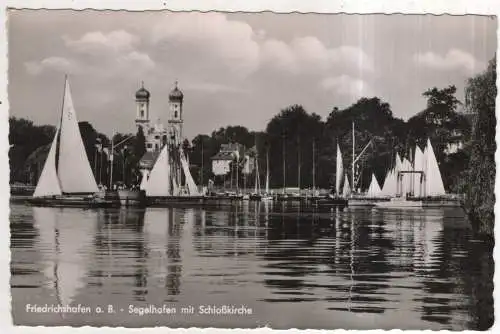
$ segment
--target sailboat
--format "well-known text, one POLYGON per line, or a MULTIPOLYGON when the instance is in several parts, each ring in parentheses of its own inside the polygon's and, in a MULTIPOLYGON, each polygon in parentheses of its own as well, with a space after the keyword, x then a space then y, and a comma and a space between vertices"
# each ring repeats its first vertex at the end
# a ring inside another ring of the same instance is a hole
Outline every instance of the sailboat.
POLYGON ((254 187, 254 191, 251 195, 250 193, 249 199, 254 200, 260 201, 262 197, 260 186, 260 177, 258 157, 256 154, 255 161, 255 174, 254 187))
POLYGON ((27 200, 29 204, 40 206, 72 206, 81 207, 104 206, 112 205, 114 202, 97 197, 98 189, 85 149, 81 136, 75 109, 72 100, 68 78, 66 76, 60 120, 41 174, 32 198, 27 200))
MULTIPOLYGON (((342 197, 342 189, 341 187, 344 174, 342 158, 342 154, 340 150, 339 144, 337 142, 336 168, 336 175, 335 194, 330 194, 326 200, 326 203, 333 205, 339 205, 343 206, 347 205, 347 199, 342 197)), ((323 201, 319 199, 318 203, 322 203, 323 201)))
POLYGON ((269 151, 267 151, 266 154, 266 176, 265 187, 265 191, 261 196, 261 201, 272 201, 273 199, 273 197, 270 192, 269 185, 270 187, 270 182, 269 177, 270 179, 269 160, 269 151))
POLYGON ((203 203, 204 196, 200 193, 196 184, 189 170, 189 164, 185 154, 181 147, 167 143, 164 146, 155 162, 151 171, 142 185, 146 195, 148 203, 152 205, 158 205, 176 203, 203 203), (181 174, 184 174, 185 185, 183 186, 180 184, 181 174))
POLYGON ((458 201, 451 199, 444 198, 446 194, 439 167, 430 139, 428 139, 423 153, 416 145, 414 161, 412 166, 405 158, 400 164, 398 169, 396 165, 396 173, 398 176, 396 192, 389 193, 392 197, 390 202, 381 203, 376 206, 395 208, 401 208, 418 207, 416 208, 429 207, 458 206, 458 201), (411 174, 403 173, 409 171, 413 172, 411 174))

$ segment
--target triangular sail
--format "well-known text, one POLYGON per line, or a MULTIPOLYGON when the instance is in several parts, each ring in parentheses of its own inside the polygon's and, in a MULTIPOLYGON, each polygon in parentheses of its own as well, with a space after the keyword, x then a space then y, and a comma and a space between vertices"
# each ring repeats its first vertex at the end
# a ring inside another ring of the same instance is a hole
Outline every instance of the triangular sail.
POLYGON ((180 153, 181 155, 181 162, 183 170, 185 176, 186 184, 189 195, 197 195, 199 194, 197 185, 196 184, 190 172, 189 167, 188 161, 182 149, 181 149, 180 153))
POLYGON ((381 190, 377 180, 374 174, 372 174, 372 178, 367 194, 370 197, 377 197, 381 195, 381 190))
POLYGON ((56 165, 56 161, 57 139, 59 134, 59 130, 60 126, 58 125, 56 132, 43 168, 41 174, 34 192, 33 197, 40 197, 57 195, 61 195, 62 193, 59 181, 57 174, 56 165))
POLYGON ((68 80, 66 79, 62 114, 59 144, 59 151, 58 172, 62 193, 94 193, 99 191, 88 159, 82 139, 75 110, 72 99, 68 80))
POLYGON ((428 138, 427 143, 425 160, 426 164, 426 187, 425 196, 438 196, 445 195, 445 191, 443 182, 435 154, 430 141, 428 138))
POLYGON ((336 186, 335 191, 336 189, 336 194, 340 194, 341 192, 341 185, 343 174, 343 170, 342 155, 338 143, 337 145, 337 150, 336 169, 336 186))
POLYGON ((343 197, 347 197, 351 194, 351 190, 349 182, 347 175, 348 174, 345 174, 344 179, 343 191, 342 192, 343 197))
POLYGON ((390 197, 396 196, 397 188, 397 183, 395 171, 396 170, 392 169, 387 173, 387 175, 385 179, 381 194, 385 196, 392 196, 390 197))
POLYGON ((167 196, 171 194, 170 181, 170 171, 169 154, 168 145, 165 145, 162 150, 151 171, 149 177, 145 186, 145 191, 147 196, 167 196))

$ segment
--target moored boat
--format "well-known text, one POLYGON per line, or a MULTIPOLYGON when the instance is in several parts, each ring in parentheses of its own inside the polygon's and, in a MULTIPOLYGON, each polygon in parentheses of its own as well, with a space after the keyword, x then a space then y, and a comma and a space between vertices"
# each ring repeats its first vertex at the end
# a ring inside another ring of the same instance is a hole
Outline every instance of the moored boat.
POLYGON ((208 199, 214 196, 205 196, 198 191, 198 188, 189 170, 189 167, 185 153, 180 146, 173 143, 166 143, 155 162, 151 171, 142 185, 146 199, 145 200, 146 205, 151 206, 168 206, 180 204, 188 204, 199 205, 205 203, 205 199, 208 199), (181 185, 182 174, 184 177, 184 185, 181 185))
POLYGON ((37 206, 60 206, 83 207, 111 206, 113 202, 98 196, 98 188, 92 172, 79 129, 78 122, 70 91, 69 83, 66 76, 65 82, 61 114, 60 120, 57 126, 55 135, 35 190, 32 197, 27 200, 29 204, 37 206))
POLYGON ((145 206, 146 204, 146 196, 145 191, 141 190, 140 190, 119 189, 117 192, 119 201, 121 206, 145 206))

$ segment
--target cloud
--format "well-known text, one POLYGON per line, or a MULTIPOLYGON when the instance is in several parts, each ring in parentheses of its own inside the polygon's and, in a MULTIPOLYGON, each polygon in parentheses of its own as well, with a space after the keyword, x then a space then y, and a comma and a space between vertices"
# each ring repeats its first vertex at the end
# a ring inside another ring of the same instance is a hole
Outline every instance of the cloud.
POLYGON ((451 49, 443 56, 432 52, 418 53, 413 56, 413 60, 420 65, 432 69, 445 71, 460 70, 464 70, 471 73, 478 69, 483 67, 482 63, 476 60, 473 55, 458 49, 451 49))
POLYGON ((243 89, 242 89, 232 86, 211 82, 203 82, 197 83, 193 82, 195 83, 189 83, 184 87, 187 89, 201 91, 201 92, 214 93, 227 92, 234 93, 242 93, 247 92, 243 89))
POLYGON ((339 66, 351 66, 358 70, 373 71, 373 61, 361 48, 345 45, 331 48, 326 46, 323 42, 316 37, 311 36, 297 37, 288 42, 282 40, 269 37, 266 31, 261 29, 255 30, 247 23, 228 19, 226 14, 220 13, 175 13, 175 15, 168 15, 153 27, 151 33, 151 40, 154 45, 162 44, 170 46, 172 50, 178 50, 182 47, 191 47, 191 53, 202 55, 205 59, 209 58, 229 68, 232 72, 242 76, 246 76, 260 70, 274 69, 295 74, 313 72, 317 74, 334 69, 339 66))
POLYGON ((343 45, 333 48, 328 48, 316 37, 308 36, 293 39, 290 44, 278 40, 270 39, 263 42, 262 47, 262 54, 263 62, 277 69, 287 71, 295 74, 302 73, 331 71, 339 67, 343 67, 350 66, 356 69, 371 72, 374 68, 372 59, 360 48, 352 46, 343 45))
POLYGON ((56 56, 46 58, 40 61, 33 61, 25 62, 25 67, 27 72, 32 75, 38 75, 47 70, 54 70, 60 72, 73 74, 79 72, 80 68, 74 61, 61 57, 54 57, 56 56))
POLYGON ((65 35, 63 38, 65 44, 71 49, 78 52, 94 54, 103 51, 113 51, 117 52, 133 50, 134 46, 138 41, 137 37, 124 30, 116 30, 108 33, 104 33, 100 31, 88 32, 78 39, 74 40, 65 35))
POLYGON ((119 62, 126 67, 139 67, 140 70, 150 70, 154 68, 155 64, 148 54, 136 51, 132 51, 118 59, 119 62))
POLYGON ((332 91, 337 94, 351 97, 356 98, 373 95, 373 91, 369 85, 363 80, 359 79, 346 75, 342 75, 334 77, 328 77, 324 79, 320 82, 320 87, 327 91, 332 91))
POLYGON ((191 46, 201 57, 215 57, 225 64, 233 72, 240 75, 247 75, 253 72, 258 68, 259 60, 259 46, 255 39, 256 35, 251 27, 246 23, 234 20, 227 19, 226 15, 219 13, 196 13, 177 13, 167 16, 153 27, 152 34, 152 40, 155 44, 163 42, 169 43, 173 42, 191 46))

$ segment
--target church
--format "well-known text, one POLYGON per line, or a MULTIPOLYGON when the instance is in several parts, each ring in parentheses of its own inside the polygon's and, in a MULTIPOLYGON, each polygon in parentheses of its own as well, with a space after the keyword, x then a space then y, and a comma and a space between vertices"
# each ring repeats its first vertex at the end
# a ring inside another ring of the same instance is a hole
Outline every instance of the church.
POLYGON ((169 114, 168 125, 166 128, 158 121, 154 124, 150 118, 150 99, 151 95, 149 91, 144 88, 143 82, 141 88, 135 93, 136 101, 136 115, 135 123, 137 131, 141 126, 146 139, 146 148, 147 152, 155 152, 160 150, 168 142, 175 145, 182 143, 183 137, 183 119, 182 115, 183 111, 183 93, 178 87, 177 81, 174 88, 169 95, 169 114))
POLYGON ((140 89, 135 93, 136 111, 135 123, 137 132, 141 126, 145 137, 146 147, 146 153, 140 160, 139 165, 142 175, 147 177, 164 145, 168 144, 174 147, 178 147, 183 141, 183 102, 184 96, 182 92, 178 87, 178 82, 175 82, 175 86, 168 96, 169 100, 169 117, 167 127, 160 123, 159 119, 153 123, 150 117, 150 103, 151 95, 142 82, 140 89))

